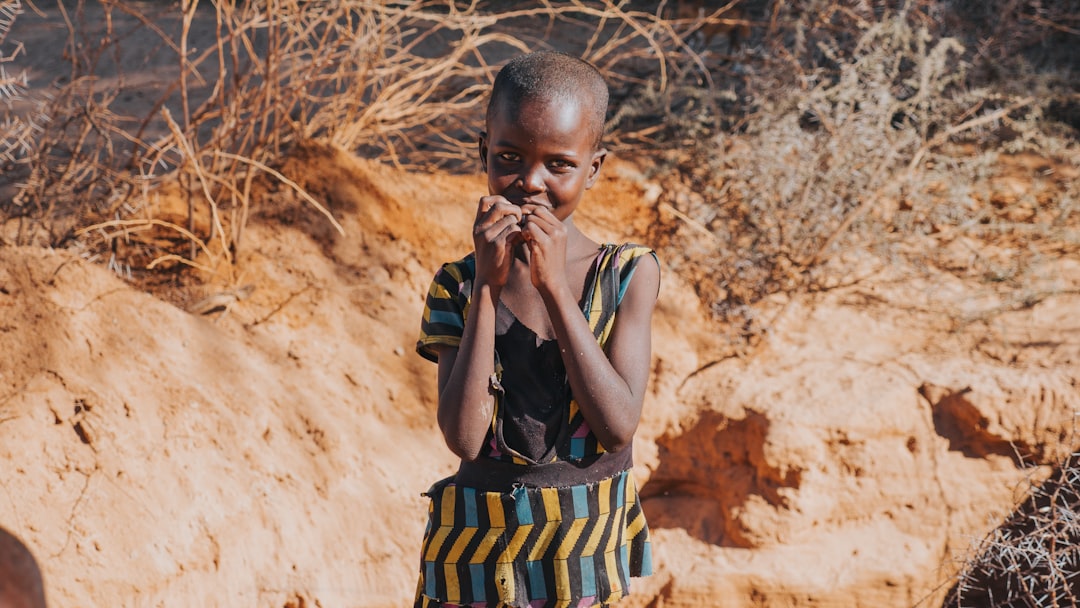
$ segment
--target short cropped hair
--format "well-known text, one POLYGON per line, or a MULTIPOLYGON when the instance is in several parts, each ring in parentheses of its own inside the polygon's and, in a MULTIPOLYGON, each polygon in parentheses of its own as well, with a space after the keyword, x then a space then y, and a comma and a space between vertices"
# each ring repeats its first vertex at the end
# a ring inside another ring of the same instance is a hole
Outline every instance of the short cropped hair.
POLYGON ((582 59, 565 53, 550 51, 540 51, 515 57, 500 70, 495 79, 485 118, 490 122, 502 103, 511 111, 517 111, 526 101, 569 99, 578 102, 583 110, 590 115, 590 127, 595 133, 594 147, 599 148, 603 135, 609 95, 608 87, 602 75, 593 65, 582 59))
POLYGON ((0 527, 0 606, 22 608, 46 608, 44 586, 38 564, 31 552, 19 539, 0 527))

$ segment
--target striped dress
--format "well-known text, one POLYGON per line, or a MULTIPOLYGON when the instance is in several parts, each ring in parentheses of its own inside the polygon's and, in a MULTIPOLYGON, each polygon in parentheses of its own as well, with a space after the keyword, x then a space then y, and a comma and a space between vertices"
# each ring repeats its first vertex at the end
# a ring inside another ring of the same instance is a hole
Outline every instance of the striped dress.
MULTIPOLYGON (((423 542, 415 608, 453 607, 576 608, 611 605, 629 592, 629 578, 651 574, 652 566, 649 533, 631 472, 631 449, 610 453, 598 442, 568 390, 552 433, 553 443, 543 454, 530 456, 507 444, 502 432, 509 403, 502 385, 503 365, 496 351, 495 409, 485 446, 476 462, 463 462, 456 475, 435 483, 428 491, 429 515, 423 542)), ((459 346, 470 302, 476 259, 472 255, 441 267, 428 292, 417 350, 424 357, 437 362, 434 345, 459 346)), ((600 345, 604 346, 614 322, 616 310, 640 258, 656 254, 641 245, 603 245, 590 271, 582 304, 583 312, 600 345)))

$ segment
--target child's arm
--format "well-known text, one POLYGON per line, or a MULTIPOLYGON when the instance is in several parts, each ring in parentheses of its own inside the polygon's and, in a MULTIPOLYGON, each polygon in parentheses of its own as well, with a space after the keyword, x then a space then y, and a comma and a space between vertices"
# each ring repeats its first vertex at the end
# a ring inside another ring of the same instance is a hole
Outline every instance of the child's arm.
POLYGON ((541 293, 555 330, 573 394, 590 428, 607 451, 617 451, 630 445, 639 422, 651 361, 651 321, 659 286, 659 267, 652 255, 641 259, 620 305, 605 350, 601 349, 579 307, 577 296, 567 282, 565 269, 566 227, 546 209, 536 208, 529 217, 524 237, 530 249, 530 265, 533 283, 541 293))
POLYGON ((473 460, 479 456, 493 414, 494 400, 490 380, 494 372, 495 316, 500 291, 507 281, 513 256, 513 247, 520 239, 521 209, 500 196, 481 197, 474 226, 474 241, 476 260, 476 275, 473 282, 471 301, 460 344, 457 348, 445 346, 438 349, 439 363, 438 379, 439 397, 437 420, 450 450, 465 460, 473 460))

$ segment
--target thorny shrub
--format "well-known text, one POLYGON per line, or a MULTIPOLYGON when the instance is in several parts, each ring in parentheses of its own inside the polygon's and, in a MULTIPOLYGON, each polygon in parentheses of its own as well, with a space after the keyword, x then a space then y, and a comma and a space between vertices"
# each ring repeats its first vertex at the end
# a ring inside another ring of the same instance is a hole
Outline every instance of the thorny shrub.
MULTIPOLYGON (((6 44, 8 36, 17 16, 22 12, 21 0, 0 0, 0 103, 9 106, 24 95, 27 85, 25 71, 13 70, 7 66, 15 64, 16 60, 24 50, 21 45, 6 44)), ((0 123, 0 165, 5 171, 10 171, 17 159, 27 153, 32 145, 35 128, 31 116, 22 116, 6 115, 0 123)))
POLYGON ((945 599, 943 608, 1061 608, 1075 606, 1080 602, 1080 453, 1073 453, 1057 466, 1046 482, 1031 488, 1026 499, 996 528, 974 546, 961 565, 960 573, 945 599))

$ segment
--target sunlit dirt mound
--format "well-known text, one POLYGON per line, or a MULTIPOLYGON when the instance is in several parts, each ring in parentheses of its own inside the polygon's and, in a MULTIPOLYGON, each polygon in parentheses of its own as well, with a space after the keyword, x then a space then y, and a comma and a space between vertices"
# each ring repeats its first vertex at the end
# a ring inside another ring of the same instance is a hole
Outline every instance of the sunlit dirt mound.
MULTIPOLYGON (((266 194, 246 226, 232 283, 195 288, 184 298, 146 294, 72 251, 0 247, 0 524, 23 538, 40 559, 53 606, 301 606, 386 608, 410 605, 426 506, 420 494, 455 466, 434 421, 435 367, 413 353, 425 289, 438 264, 465 254, 482 178, 407 174, 324 147, 309 146, 284 163, 280 170, 302 184, 343 224, 344 237, 286 187, 266 194), (188 305, 216 297, 214 307, 188 305)), ((1000 314, 993 323, 957 329, 925 310, 936 290, 883 277, 783 302, 768 337, 744 357, 732 357, 691 285, 666 268, 654 325, 653 376, 634 453, 660 571, 637 582, 626 606, 937 606, 968 547, 1010 511, 1032 481, 1069 449, 1080 393, 1080 330, 1077 262, 1057 259, 1053 270, 1073 287, 1030 308, 1000 314)), ((655 211, 656 190, 631 165, 613 160, 581 208, 579 225, 597 240, 644 242, 679 220, 655 211)))

